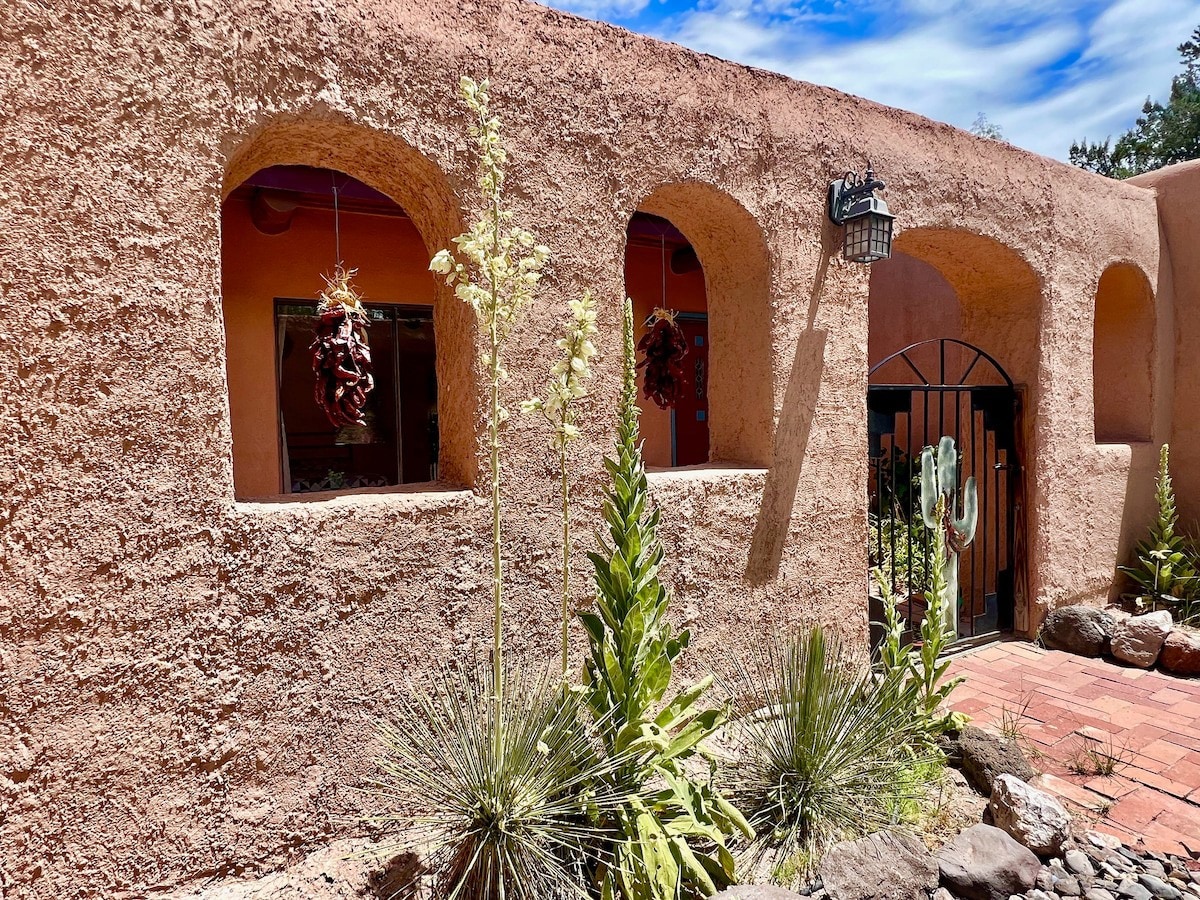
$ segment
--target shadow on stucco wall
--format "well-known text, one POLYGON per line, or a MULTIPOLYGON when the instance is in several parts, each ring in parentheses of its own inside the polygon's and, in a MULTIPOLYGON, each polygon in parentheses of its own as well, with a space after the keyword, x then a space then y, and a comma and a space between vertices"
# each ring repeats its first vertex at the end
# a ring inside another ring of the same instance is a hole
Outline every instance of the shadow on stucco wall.
POLYGON ((825 350, 828 336, 826 330, 815 328, 815 322, 830 263, 829 240, 823 243, 809 299, 806 326, 799 335, 775 434, 774 460, 767 475, 761 506, 753 535, 747 563, 746 578, 752 584, 764 584, 776 576, 782 557, 825 369, 825 350))

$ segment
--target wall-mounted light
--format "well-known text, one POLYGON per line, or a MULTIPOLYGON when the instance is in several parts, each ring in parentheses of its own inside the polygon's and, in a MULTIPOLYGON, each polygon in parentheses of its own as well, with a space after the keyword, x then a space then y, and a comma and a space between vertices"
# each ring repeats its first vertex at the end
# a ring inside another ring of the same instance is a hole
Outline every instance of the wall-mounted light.
POLYGON ((828 214, 833 223, 845 227, 844 244, 844 257, 852 261, 864 263, 890 258, 894 217, 888 210, 886 202, 875 195, 875 191, 886 186, 876 178, 869 161, 864 178, 856 172, 847 172, 844 177, 830 183, 828 214))

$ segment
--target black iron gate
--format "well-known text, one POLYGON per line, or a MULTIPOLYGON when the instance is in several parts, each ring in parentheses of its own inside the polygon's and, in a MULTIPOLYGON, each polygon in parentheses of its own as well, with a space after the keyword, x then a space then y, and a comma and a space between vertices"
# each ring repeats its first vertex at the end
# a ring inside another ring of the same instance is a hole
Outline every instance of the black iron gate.
MULTIPOLYGON (((992 356, 962 341, 943 339, 917 343, 885 359, 871 370, 868 393, 870 562, 891 582, 910 632, 918 629, 926 608, 924 593, 929 584, 930 534, 922 522, 919 491, 921 449, 938 443, 942 435, 954 436, 959 452, 959 484, 972 475, 976 478, 980 514, 974 543, 959 556, 958 639, 981 637, 1013 629, 1019 482, 1017 435, 1018 396, 1010 378, 992 356)), ((881 611, 873 590, 872 621, 878 621, 881 611)))

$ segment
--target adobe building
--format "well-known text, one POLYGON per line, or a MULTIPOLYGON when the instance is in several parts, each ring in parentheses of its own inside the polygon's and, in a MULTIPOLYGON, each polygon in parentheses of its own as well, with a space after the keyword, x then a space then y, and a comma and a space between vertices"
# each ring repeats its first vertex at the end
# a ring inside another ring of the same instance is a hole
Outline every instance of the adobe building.
POLYGON ((568 300, 589 289, 600 301, 600 356, 573 458, 578 603, 589 602, 586 568, 619 386, 620 298, 680 310, 691 347, 687 402, 668 413, 647 405, 644 427, 677 617, 694 627, 690 669, 718 668, 768 629, 820 620, 866 642, 869 515, 918 446, 955 426, 966 469, 988 480, 980 542, 964 571, 963 635, 1033 634, 1048 609, 1069 602, 1104 603, 1114 589, 1114 570, 1148 522, 1158 445, 1171 440, 1184 521, 1200 517, 1200 256, 1200 165, 1184 165, 1122 184, 871 101, 709 57, 518 0, 112 2, 0 6, 0 346, 4 437, 0 453, 0 882, 11 897, 139 897, 212 874, 264 871, 355 827, 372 763, 373 723, 435 664, 485 649, 490 636, 490 527, 479 337, 469 310, 427 272, 428 259, 477 216, 476 161, 455 87, 463 74, 489 78, 510 159, 508 198, 554 259, 510 345, 505 466, 509 644, 514 654, 552 655, 557 632, 556 468, 542 422, 515 414, 520 400, 541 392, 568 300), (306 358, 314 299, 340 253, 371 305, 380 383, 370 425, 353 435, 332 430, 315 415, 306 358), (842 258, 842 230, 827 218, 828 183, 871 160, 896 221, 892 259, 866 266, 842 258))

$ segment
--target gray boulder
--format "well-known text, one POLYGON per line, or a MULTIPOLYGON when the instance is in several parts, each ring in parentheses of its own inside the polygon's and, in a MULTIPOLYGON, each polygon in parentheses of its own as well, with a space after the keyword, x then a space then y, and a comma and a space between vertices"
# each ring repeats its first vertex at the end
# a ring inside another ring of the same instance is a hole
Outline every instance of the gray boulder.
POLYGON ((959 745, 962 760, 961 764, 963 773, 974 788, 986 797, 991 797, 995 779, 1002 774, 1014 775, 1025 782, 1035 775, 1017 743, 990 734, 975 726, 967 725, 960 734, 959 745))
POLYGON ((944 846, 937 854, 942 886, 964 900, 1007 900, 1012 895, 1025 893, 1034 887, 1041 865, 1036 855, 1002 830, 989 825, 979 824, 966 829, 944 846))
POLYGON ((1035 788, 1013 775, 1001 774, 995 779, 989 807, 993 823, 1038 855, 1049 856, 1056 855, 1070 836, 1071 817, 1058 800, 1046 792, 1035 788))
POLYGON ((1116 622, 1113 616, 1104 610, 1082 605, 1073 605, 1058 608, 1051 611, 1044 621, 1039 638, 1045 647, 1088 657, 1098 657, 1104 653, 1116 622))
POLYGON ((824 886, 834 900, 925 900, 938 885, 940 867, 921 840, 909 834, 894 832, 880 832, 857 840, 839 843, 828 849, 822 858, 818 870, 824 886))
POLYGON ((1120 660, 1142 668, 1149 668, 1154 664, 1172 627, 1172 618, 1169 611, 1163 610, 1137 616, 1133 616, 1116 624, 1113 629, 1110 647, 1110 654, 1120 660))

